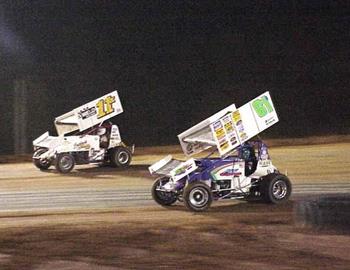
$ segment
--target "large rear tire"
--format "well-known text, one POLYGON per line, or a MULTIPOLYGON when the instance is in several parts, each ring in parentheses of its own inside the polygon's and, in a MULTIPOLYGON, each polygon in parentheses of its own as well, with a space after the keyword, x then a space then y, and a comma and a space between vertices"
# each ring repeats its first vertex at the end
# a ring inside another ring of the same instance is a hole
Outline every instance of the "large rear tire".
POLYGON ((197 181, 189 184, 185 187, 183 197, 185 206, 191 211, 200 212, 207 210, 210 206, 212 202, 212 193, 209 187, 205 184, 197 181))
POLYGON ((115 167, 127 167, 131 163, 132 157, 131 151, 128 148, 124 147, 120 146, 122 147, 117 147, 110 150, 110 157, 111 165, 115 167))
POLYGON ((151 191, 152 193, 152 197, 157 204, 164 206, 169 206, 173 204, 177 201, 177 197, 175 193, 173 192, 168 192, 159 190, 161 186, 169 182, 169 178, 167 177, 163 177, 156 179, 153 185, 151 191))
POLYGON ((55 166, 58 172, 59 171, 61 173, 68 173, 73 169, 75 165, 75 161, 74 157, 71 154, 65 153, 61 154, 60 154, 57 156, 55 166))
POLYGON ((282 174, 277 174, 273 173, 268 175, 264 177, 262 184, 262 193, 264 201, 268 203, 279 204, 284 202, 288 200, 291 194, 292 190, 292 186, 290 181, 287 176, 286 176, 282 174))
POLYGON ((48 151, 48 149, 44 148, 40 148, 36 150, 33 155, 33 163, 35 166, 41 170, 47 170, 52 164, 50 160, 48 159, 44 159, 36 158, 42 155, 44 153, 48 151))

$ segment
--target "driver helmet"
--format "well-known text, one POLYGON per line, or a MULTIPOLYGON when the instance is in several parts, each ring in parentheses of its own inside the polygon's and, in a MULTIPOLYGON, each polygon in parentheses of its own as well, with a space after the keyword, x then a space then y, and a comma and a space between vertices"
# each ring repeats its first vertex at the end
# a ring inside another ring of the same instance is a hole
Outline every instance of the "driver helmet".
POLYGON ((251 151, 248 147, 244 147, 242 150, 242 156, 244 160, 249 160, 251 156, 251 151))
POLYGON ((97 135, 101 136, 105 134, 106 132, 106 128, 102 127, 100 127, 97 131, 97 135))
POLYGON ((239 153, 240 157, 241 158, 245 160, 250 160, 254 154, 253 155, 253 150, 252 146, 246 143, 244 144, 240 147, 239 153))

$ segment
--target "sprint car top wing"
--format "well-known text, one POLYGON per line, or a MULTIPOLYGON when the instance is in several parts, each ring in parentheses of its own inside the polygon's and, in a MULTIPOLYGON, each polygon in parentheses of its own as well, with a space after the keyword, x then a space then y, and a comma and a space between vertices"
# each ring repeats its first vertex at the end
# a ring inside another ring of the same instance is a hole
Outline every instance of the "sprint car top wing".
POLYGON ((222 117, 236 110, 235 104, 231 104, 231 105, 222 110, 206 119, 202 121, 194 126, 178 135, 179 140, 184 153, 189 156, 199 153, 213 146, 216 146, 216 143, 210 128, 211 124, 215 122, 222 117))
POLYGON ((269 92, 266 92, 237 109, 234 104, 231 105, 189 129, 178 135, 179 140, 184 153, 189 156, 199 153, 211 147, 216 147, 221 155, 222 156, 232 151, 238 146, 279 121, 278 117, 271 99, 269 92))
POLYGON ((60 116, 55 118, 55 124, 58 135, 63 135, 77 130, 82 131, 101 123, 123 112, 123 109, 117 91, 114 91, 97 99, 83 105, 71 111, 60 116))

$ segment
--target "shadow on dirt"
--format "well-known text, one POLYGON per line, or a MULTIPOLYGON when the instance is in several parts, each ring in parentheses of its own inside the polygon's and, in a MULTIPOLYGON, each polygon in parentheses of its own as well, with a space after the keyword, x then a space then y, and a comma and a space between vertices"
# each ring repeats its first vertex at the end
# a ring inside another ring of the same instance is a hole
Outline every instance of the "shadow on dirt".
POLYGON ((212 218, 224 223, 227 217, 235 216, 237 223, 248 225, 288 225, 293 226, 293 216, 292 216, 294 205, 294 201, 289 201, 279 205, 270 204, 253 202, 241 202, 233 201, 231 202, 223 202, 225 203, 217 202, 213 203, 211 207, 206 212, 190 212, 182 203, 178 202, 174 205, 170 206, 164 206, 160 207, 168 211, 180 211, 185 213, 189 213, 195 217, 212 218))
POLYGON ((131 165, 125 168, 118 168, 106 165, 102 166, 95 166, 83 167, 77 166, 74 170, 67 174, 62 174, 53 168, 45 171, 45 172, 59 175, 63 175, 71 177, 88 178, 110 178, 104 176, 112 176, 119 177, 117 176, 135 177, 139 177, 144 178, 153 179, 148 170, 149 165, 131 165))
POLYGON ((309 199, 300 201, 295 205, 294 212, 294 217, 296 225, 302 228, 311 228, 319 230, 329 230, 336 231, 343 234, 350 234, 350 195, 345 194, 343 195, 324 195, 314 199, 309 199))
POLYGON ((220 205, 220 202, 217 202, 214 207, 210 208, 210 212, 221 213, 227 212, 234 213, 249 213, 266 212, 275 213, 289 211, 293 208, 293 201, 289 201, 279 205, 270 204, 258 202, 247 202, 241 201, 228 205, 220 205))

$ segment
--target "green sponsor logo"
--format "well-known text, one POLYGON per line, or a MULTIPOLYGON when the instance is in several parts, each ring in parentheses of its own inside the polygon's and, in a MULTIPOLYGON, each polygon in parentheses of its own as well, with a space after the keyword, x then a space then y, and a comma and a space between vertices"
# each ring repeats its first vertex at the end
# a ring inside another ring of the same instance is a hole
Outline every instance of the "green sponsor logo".
POLYGON ((273 111, 273 108, 267 96, 262 96, 262 97, 257 99, 253 101, 252 106, 259 117, 261 118, 265 116, 269 113, 273 111))

